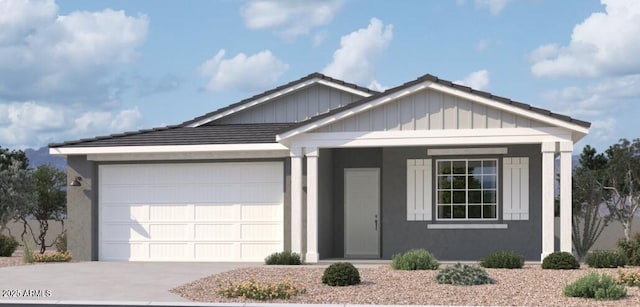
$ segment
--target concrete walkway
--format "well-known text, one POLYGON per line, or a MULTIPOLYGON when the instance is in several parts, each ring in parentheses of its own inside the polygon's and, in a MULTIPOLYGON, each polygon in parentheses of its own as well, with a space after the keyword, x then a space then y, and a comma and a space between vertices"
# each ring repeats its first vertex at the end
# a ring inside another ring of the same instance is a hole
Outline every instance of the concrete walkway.
POLYGON ((261 265, 257 263, 164 263, 142 262, 79 262, 77 263, 57 263, 17 266, 0 268, 0 291, 4 292, 0 298, 0 304, 16 300, 42 300, 51 302, 68 301, 130 301, 181 302, 190 302, 167 291, 175 287, 207 276, 242 267, 261 265), (7 292, 3 290, 17 290, 23 293, 24 290, 44 290, 39 292, 28 293, 26 297, 14 291, 7 292))

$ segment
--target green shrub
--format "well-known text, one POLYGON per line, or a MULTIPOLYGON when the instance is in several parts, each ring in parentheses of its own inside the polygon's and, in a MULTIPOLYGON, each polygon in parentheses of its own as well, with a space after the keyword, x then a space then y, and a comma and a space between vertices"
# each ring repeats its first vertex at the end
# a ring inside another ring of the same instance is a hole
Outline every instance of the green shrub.
POLYGON ((524 257, 517 253, 509 251, 497 251, 499 252, 492 253, 486 256, 481 260, 480 265, 486 268, 502 268, 511 269, 522 268, 524 264, 524 257))
POLYGON ((438 261, 427 250, 423 249, 413 249, 403 253, 397 254, 393 256, 391 265, 394 269, 401 270, 434 270, 438 269, 439 265, 438 261))
POLYGON ((618 269, 618 271, 617 282, 620 284, 624 284, 628 286, 636 286, 640 287, 640 272, 636 271, 637 272, 624 272, 620 269, 618 269))
POLYGON ((47 252, 43 254, 37 253, 33 253, 33 258, 34 262, 67 262, 71 261, 72 257, 71 253, 67 251, 68 252, 47 252))
POLYGON ((458 263, 456 264, 445 268, 439 271, 436 277, 437 282, 441 284, 464 285, 477 285, 494 283, 485 270, 480 267, 476 266, 463 265, 463 264, 458 263))
POLYGON ((19 242, 14 238, 11 236, 0 235, 0 257, 11 257, 19 245, 19 242))
POLYGON ((571 297, 594 298, 600 300, 617 300, 626 296, 627 292, 624 285, 617 285, 611 276, 604 274, 600 275, 596 272, 592 272, 565 286, 564 291, 565 296, 571 297))
POLYGON ((300 255, 294 252, 288 251, 284 251, 282 252, 277 252, 270 255, 265 258, 265 264, 270 265, 301 265, 301 259, 300 255))
POLYGON ((594 251, 588 254, 585 260, 588 266, 594 268, 611 268, 624 267, 627 262, 625 255, 617 251, 606 251, 594 251))
POLYGON ((249 299, 262 300, 284 299, 288 299, 295 295, 300 294, 305 292, 305 289, 299 289, 290 283, 286 282, 282 282, 273 284, 262 284, 252 280, 236 284, 230 282, 226 284, 219 286, 218 292, 221 296, 229 298, 242 297, 249 299))
POLYGON ((63 231, 57 238, 55 244, 55 245, 57 252, 66 252, 67 250, 67 238, 66 231, 63 231))
POLYGON ((324 272, 322 278, 322 283, 327 284, 330 286, 345 286, 358 284, 361 282, 359 272, 351 263, 347 262, 336 262, 327 267, 324 272))
POLYGON ((554 252, 543 259, 542 268, 543 269, 565 270, 568 269, 577 269, 581 266, 573 255, 567 252, 554 252))
POLYGON ((627 264, 635 266, 640 266, 640 233, 635 233, 632 238, 628 240, 624 238, 620 239, 617 243, 619 251, 627 258, 627 264))

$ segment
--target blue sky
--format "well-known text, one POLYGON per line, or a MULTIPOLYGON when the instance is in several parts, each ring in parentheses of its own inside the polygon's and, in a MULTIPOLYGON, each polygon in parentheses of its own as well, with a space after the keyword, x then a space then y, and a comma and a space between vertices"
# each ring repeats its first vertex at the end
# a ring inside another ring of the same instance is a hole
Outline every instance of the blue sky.
POLYGON ((49 143, 179 123, 317 71, 341 79, 377 89, 393 87, 428 73, 516 100, 592 122, 591 134, 576 146, 576 153, 587 143, 603 150, 621 138, 640 138, 640 15, 640 0, 565 0, 561 1, 519 0, 370 1, 366 0, 292 1, 98 1, 60 0, 54 1, 0 0, 0 146, 12 148, 38 148, 49 143))

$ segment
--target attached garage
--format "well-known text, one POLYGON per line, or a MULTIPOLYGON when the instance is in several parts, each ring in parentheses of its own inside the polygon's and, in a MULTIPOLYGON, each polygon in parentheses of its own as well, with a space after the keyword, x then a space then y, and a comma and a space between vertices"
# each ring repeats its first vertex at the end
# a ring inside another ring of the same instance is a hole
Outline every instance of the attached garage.
POLYGON ((283 250, 283 221, 284 171, 282 162, 248 162, 244 163, 184 163, 162 164, 116 164, 99 166, 99 259, 115 261, 262 261, 268 254, 283 250))

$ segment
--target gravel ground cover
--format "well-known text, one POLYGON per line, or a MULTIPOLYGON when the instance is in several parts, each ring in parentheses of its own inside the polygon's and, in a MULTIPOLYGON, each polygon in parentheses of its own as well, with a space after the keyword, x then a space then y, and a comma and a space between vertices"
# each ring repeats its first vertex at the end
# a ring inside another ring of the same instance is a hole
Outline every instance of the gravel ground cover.
MULTIPOLYGON (((276 282, 287 281, 306 289, 306 293, 295 296, 285 301, 270 301, 276 303, 281 302, 292 303, 387 304, 402 305, 406 304, 427 305, 521 306, 640 306, 640 289, 636 287, 627 287, 628 295, 626 299, 615 301, 603 301, 575 298, 568 298, 563 295, 564 286, 591 271, 617 276, 617 269, 596 269, 582 268, 578 270, 542 270, 540 265, 529 264, 521 269, 486 269, 496 283, 490 285, 468 286, 439 285, 435 280, 436 271, 395 271, 388 264, 373 268, 359 268, 362 281, 360 285, 345 287, 330 287, 321 283, 321 278, 324 268, 313 266, 290 267, 282 266, 267 266, 239 269, 207 277, 175 288, 170 291, 192 301, 203 302, 257 302, 240 298, 228 299, 217 294, 217 286, 228 281, 237 282, 252 280, 259 282, 276 282)), ((640 267, 622 269, 626 271, 640 271, 640 267)))

